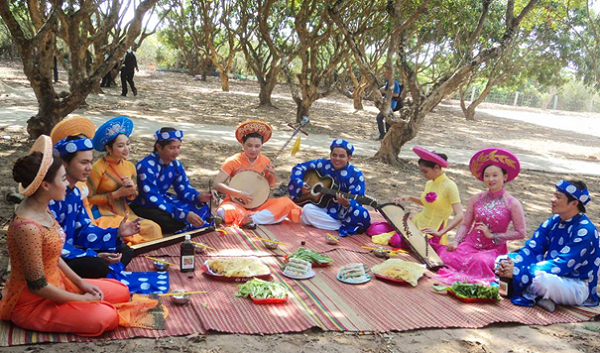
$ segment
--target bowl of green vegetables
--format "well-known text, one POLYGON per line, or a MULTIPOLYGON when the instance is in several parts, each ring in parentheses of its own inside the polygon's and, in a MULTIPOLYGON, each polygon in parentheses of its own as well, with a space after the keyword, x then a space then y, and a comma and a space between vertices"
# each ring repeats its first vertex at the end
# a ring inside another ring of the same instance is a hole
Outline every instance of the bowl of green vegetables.
POLYGON ((235 296, 246 298, 250 297, 255 304, 281 304, 286 302, 288 296, 288 292, 287 288, 284 284, 276 282, 270 282, 255 278, 247 282, 238 286, 238 291, 235 296))
POLYGON ((479 284, 473 284, 456 281, 452 286, 446 287, 434 285, 432 288, 438 291, 447 291, 447 293, 460 301, 467 303, 495 303, 501 301, 501 298, 499 294, 499 287, 495 286, 486 286, 479 284))

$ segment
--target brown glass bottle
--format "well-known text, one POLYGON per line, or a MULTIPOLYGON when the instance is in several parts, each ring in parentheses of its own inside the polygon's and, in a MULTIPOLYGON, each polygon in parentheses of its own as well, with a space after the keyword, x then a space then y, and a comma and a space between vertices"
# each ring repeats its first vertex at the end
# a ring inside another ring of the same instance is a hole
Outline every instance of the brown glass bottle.
POLYGON ((181 245, 181 257, 180 266, 181 272, 194 272, 195 268, 195 259, 194 254, 195 248, 191 241, 190 235, 186 235, 185 240, 181 245))

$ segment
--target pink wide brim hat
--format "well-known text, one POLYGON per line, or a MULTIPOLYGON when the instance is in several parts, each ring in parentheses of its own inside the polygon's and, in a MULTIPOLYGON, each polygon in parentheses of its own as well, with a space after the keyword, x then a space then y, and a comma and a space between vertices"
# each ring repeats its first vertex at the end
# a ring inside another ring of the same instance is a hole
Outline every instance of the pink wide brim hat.
POLYGON ((412 150, 418 156, 422 159, 428 161, 432 162, 439 165, 444 168, 449 166, 449 163, 441 157, 435 153, 424 148, 419 146, 414 146, 412 150))
POLYGON ((26 196, 30 196, 34 194, 40 186, 44 179, 49 169, 53 162, 53 148, 52 141, 50 137, 46 135, 41 135, 35 142, 29 152, 30 154, 33 152, 39 152, 43 154, 43 158, 40 166, 36 175, 34 179, 27 187, 23 187, 20 183, 18 187, 20 195, 26 196))
POLYGON ((483 181, 483 172, 487 166, 494 165, 504 169, 507 173, 507 178, 506 182, 509 182, 515 179, 518 175, 520 171, 520 163, 517 157, 511 152, 505 149, 492 147, 493 148, 486 148, 479 151, 474 154, 470 161, 469 166, 472 173, 477 179, 483 181))

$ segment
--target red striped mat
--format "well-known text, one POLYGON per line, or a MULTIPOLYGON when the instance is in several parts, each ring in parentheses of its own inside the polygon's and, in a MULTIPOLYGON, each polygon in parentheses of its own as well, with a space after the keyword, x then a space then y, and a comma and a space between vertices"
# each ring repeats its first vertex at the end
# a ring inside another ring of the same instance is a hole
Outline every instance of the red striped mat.
MULTIPOLYGON (((194 295, 188 306, 173 306, 168 299, 163 301, 169 310, 166 330, 118 329, 99 338, 87 338, 64 334, 44 334, 23 330, 5 322, 0 323, 0 346, 47 342, 67 342, 123 339, 137 337, 154 337, 173 336, 214 331, 245 334, 299 332, 316 326, 324 330, 372 332, 401 331, 423 328, 446 328, 451 327, 478 328, 497 322, 508 322, 545 325, 589 320, 600 313, 598 309, 582 308, 561 308, 554 313, 548 313, 540 309, 518 307, 505 300, 497 304, 464 304, 446 295, 435 292, 430 288, 434 281, 427 278, 421 279, 418 287, 404 286, 373 279, 365 285, 350 285, 339 282, 335 276, 340 265, 356 262, 363 262, 370 267, 382 261, 360 246, 373 246, 367 236, 359 235, 342 239, 339 245, 328 245, 325 240, 325 231, 290 223, 261 227, 253 233, 228 227, 226 236, 217 231, 194 238, 217 249, 196 257, 198 266, 208 258, 219 256, 259 256, 274 271, 272 279, 288 285, 291 295, 286 304, 269 306, 254 305, 249 299, 235 298, 236 284, 215 281, 202 274, 199 269, 190 276, 171 267, 171 289, 204 290, 208 294, 194 295), (298 281, 281 276, 280 268, 283 263, 283 255, 292 253, 300 246, 327 253, 335 261, 332 266, 314 269, 318 273, 312 280, 298 281), (276 239, 284 244, 276 251, 267 250, 257 237, 276 239)), ((152 256, 165 256, 172 262, 178 263, 179 244, 152 252, 152 256)), ((151 261, 138 257, 127 267, 133 271, 151 271, 151 261)), ((411 259, 410 255, 399 255, 403 258, 411 259)))

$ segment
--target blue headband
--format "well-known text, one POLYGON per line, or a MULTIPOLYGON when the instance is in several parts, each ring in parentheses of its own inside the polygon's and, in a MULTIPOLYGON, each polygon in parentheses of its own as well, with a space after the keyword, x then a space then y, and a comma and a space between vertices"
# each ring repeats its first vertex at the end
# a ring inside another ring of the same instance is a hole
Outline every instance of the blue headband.
POLYGON ((81 151, 87 151, 93 149, 93 144, 91 139, 87 138, 83 138, 67 141, 68 136, 55 144, 54 149, 55 153, 58 153, 60 157, 70 154, 81 151))
POLYGON ((560 181, 556 184, 556 188, 560 191, 566 194, 570 195, 579 201, 585 206, 591 199, 589 195, 589 191, 586 189, 581 190, 572 184, 568 182, 563 180, 558 180, 560 181))
POLYGON ((124 116, 120 116, 112 119, 106 122, 96 130, 93 141, 94 145, 94 149, 101 152, 106 151, 106 145, 112 141, 120 134, 124 134, 129 137, 133 130, 133 122, 128 118, 124 116))
POLYGON ((157 130, 155 134, 155 138, 157 142, 160 141, 179 141, 183 138, 184 134, 182 130, 163 132, 161 134, 160 130, 157 130))
POLYGON ((353 155, 354 149, 353 145, 347 141, 341 139, 337 139, 332 142, 332 143, 329 150, 333 150, 335 148, 341 148, 346 150, 349 155, 353 155))

